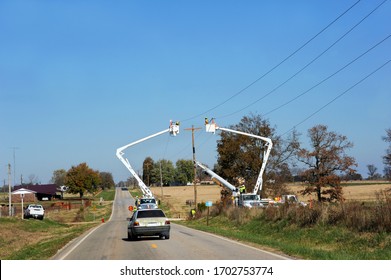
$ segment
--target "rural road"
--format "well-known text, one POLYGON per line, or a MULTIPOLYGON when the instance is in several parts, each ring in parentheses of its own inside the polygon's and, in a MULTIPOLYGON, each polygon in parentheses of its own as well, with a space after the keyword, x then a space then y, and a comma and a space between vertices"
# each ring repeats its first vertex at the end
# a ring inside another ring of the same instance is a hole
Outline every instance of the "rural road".
POLYGON ((128 206, 135 203, 133 199, 128 191, 123 191, 117 187, 113 209, 113 213, 110 220, 93 229, 84 235, 74 240, 55 255, 52 259, 59 260, 167 260, 270 260, 287 259, 286 257, 254 248, 207 233, 195 230, 173 223, 171 223, 171 236, 169 240, 164 240, 156 238, 142 238, 136 241, 131 241, 127 240, 127 223, 126 219, 129 215, 128 206))

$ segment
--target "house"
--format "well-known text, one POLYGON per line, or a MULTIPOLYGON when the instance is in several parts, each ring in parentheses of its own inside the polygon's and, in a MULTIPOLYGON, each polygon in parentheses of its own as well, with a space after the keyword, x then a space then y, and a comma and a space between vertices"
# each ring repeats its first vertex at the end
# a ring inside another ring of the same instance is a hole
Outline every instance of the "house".
MULTIPOLYGON (((59 188, 56 184, 48 184, 44 185, 22 185, 14 186, 14 190, 19 190, 17 189, 23 188, 31 190, 36 192, 35 195, 35 199, 40 200, 51 200, 54 198, 58 198, 62 197, 56 193, 60 193, 59 188)), ((16 194, 15 196, 15 200, 13 197, 13 201, 17 200, 16 199, 16 194)), ((25 197, 24 200, 29 199, 29 198, 25 197)), ((35 200, 31 200, 29 201, 33 201, 35 200)))

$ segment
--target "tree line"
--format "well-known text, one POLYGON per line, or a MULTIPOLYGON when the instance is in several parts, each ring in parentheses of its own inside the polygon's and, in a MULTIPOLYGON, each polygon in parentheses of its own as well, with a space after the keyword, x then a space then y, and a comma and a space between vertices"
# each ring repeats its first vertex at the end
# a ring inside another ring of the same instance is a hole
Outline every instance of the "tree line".
MULTIPOLYGON (((343 199, 343 191, 341 185, 341 180, 361 180, 362 176, 356 172, 357 164, 355 158, 348 155, 348 151, 353 147, 353 143, 345 136, 331 130, 325 125, 317 125, 311 128, 307 132, 309 147, 305 147, 300 140, 301 135, 295 129, 284 137, 276 134, 276 127, 272 126, 268 120, 259 115, 251 114, 242 118, 238 124, 229 126, 231 129, 265 137, 271 138, 273 142, 273 148, 266 167, 262 192, 264 197, 281 195, 288 192, 286 183, 291 182, 297 179, 306 182, 302 191, 304 195, 314 194, 318 201, 338 201, 343 199)), ((217 143, 217 162, 212 170, 235 185, 239 185, 244 181, 248 192, 252 190, 250 186, 254 186, 262 164, 263 158, 264 143, 257 139, 233 133, 222 131, 221 136, 217 143)), ((194 180, 194 166, 192 160, 179 159, 175 165, 169 160, 160 160, 155 162, 150 156, 143 161, 142 179, 148 185, 160 185, 161 183, 165 186, 179 184, 183 185, 194 180)), ((377 173, 377 168, 372 164, 368 164, 368 179, 383 179, 391 180, 391 129, 388 129, 382 139, 390 145, 383 159, 384 167, 384 177, 377 173)), ((202 171, 197 168, 197 181, 201 180, 202 171)))
POLYGON ((65 186, 68 188, 67 192, 75 194, 79 194, 81 199, 85 193, 89 193, 94 194, 100 190, 113 188, 115 185, 112 174, 109 172, 101 172, 97 170, 94 170, 87 165, 87 163, 80 163, 79 165, 73 166, 67 171, 64 169, 55 170, 52 177, 51 182, 60 186, 65 186))
MULTIPOLYGON (((304 195, 314 194, 318 201, 338 201, 343 199, 342 180, 351 179, 362 179, 361 175, 356 172, 357 163, 354 157, 348 155, 348 150, 353 147, 353 143, 345 136, 330 130, 326 125, 317 125, 311 128, 307 132, 309 147, 304 147, 300 140, 301 134, 294 129, 284 137, 276 134, 276 127, 272 126, 268 120, 259 115, 251 114, 242 118, 238 124, 229 126, 232 129, 269 138, 273 140, 273 147, 266 168, 262 193, 263 197, 278 196, 288 192, 286 182, 292 182, 295 178, 306 182, 302 191, 304 195)), ((213 168, 215 172, 236 186, 245 182, 247 192, 251 192, 259 173, 263 159, 264 142, 258 139, 223 131, 217 143, 217 162, 213 168)), ((192 160, 180 159, 174 165, 172 161, 164 159, 155 161, 149 155, 143 162, 141 178, 147 186, 156 186, 184 185, 194 181, 194 165, 192 160)), ((77 166, 73 166, 67 172, 63 169, 54 171, 52 181, 58 185, 67 185, 70 193, 77 193, 82 197, 85 192, 93 193, 100 189, 110 188, 115 186, 111 173, 94 170, 88 167, 87 163, 82 163, 77 166)), ((389 146, 383 158, 385 179, 391 180, 391 129, 386 129, 386 136, 381 137, 389 146)), ((368 164, 368 179, 376 179, 381 177, 374 165, 368 164)), ((201 181, 204 175, 201 169, 196 168, 196 180, 201 181)), ((127 184, 137 185, 137 181, 133 178, 129 178, 127 184)), ((126 183, 119 182, 120 187, 126 183)))

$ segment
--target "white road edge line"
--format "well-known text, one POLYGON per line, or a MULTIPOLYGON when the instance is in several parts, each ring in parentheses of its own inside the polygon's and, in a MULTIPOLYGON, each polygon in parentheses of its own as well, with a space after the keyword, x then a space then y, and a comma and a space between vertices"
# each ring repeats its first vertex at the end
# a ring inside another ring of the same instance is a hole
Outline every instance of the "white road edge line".
MULTIPOLYGON (((65 254, 58 260, 63 260, 77 248, 83 241, 87 238, 96 230, 103 225, 103 223, 98 226, 92 229, 89 233, 73 246, 72 247, 69 251, 65 254)), ((114 210, 116 198, 117 192, 115 192, 115 196, 113 202, 112 210, 111 215, 109 219, 109 221, 111 220, 115 209, 114 210)))
MULTIPOLYGON (((197 231, 220 239, 226 241, 236 244, 241 245, 248 248, 263 252, 271 255, 282 259, 285 260, 293 260, 295 259, 291 258, 278 254, 261 249, 254 247, 251 246, 234 240, 224 237, 211 233, 207 232, 192 228, 189 228, 190 229, 196 230, 197 231)), ((174 224, 181 227, 183 227, 187 228, 189 227, 177 224, 174 224)))

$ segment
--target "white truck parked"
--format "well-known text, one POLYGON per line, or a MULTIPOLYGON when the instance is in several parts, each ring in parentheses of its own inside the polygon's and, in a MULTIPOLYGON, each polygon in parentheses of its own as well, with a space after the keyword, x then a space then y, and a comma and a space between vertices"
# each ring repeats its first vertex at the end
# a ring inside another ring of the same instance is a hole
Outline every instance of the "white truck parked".
POLYGON ((36 204, 31 204, 27 206, 24 212, 24 218, 26 219, 33 218, 43 220, 45 212, 45 211, 42 205, 36 204))

